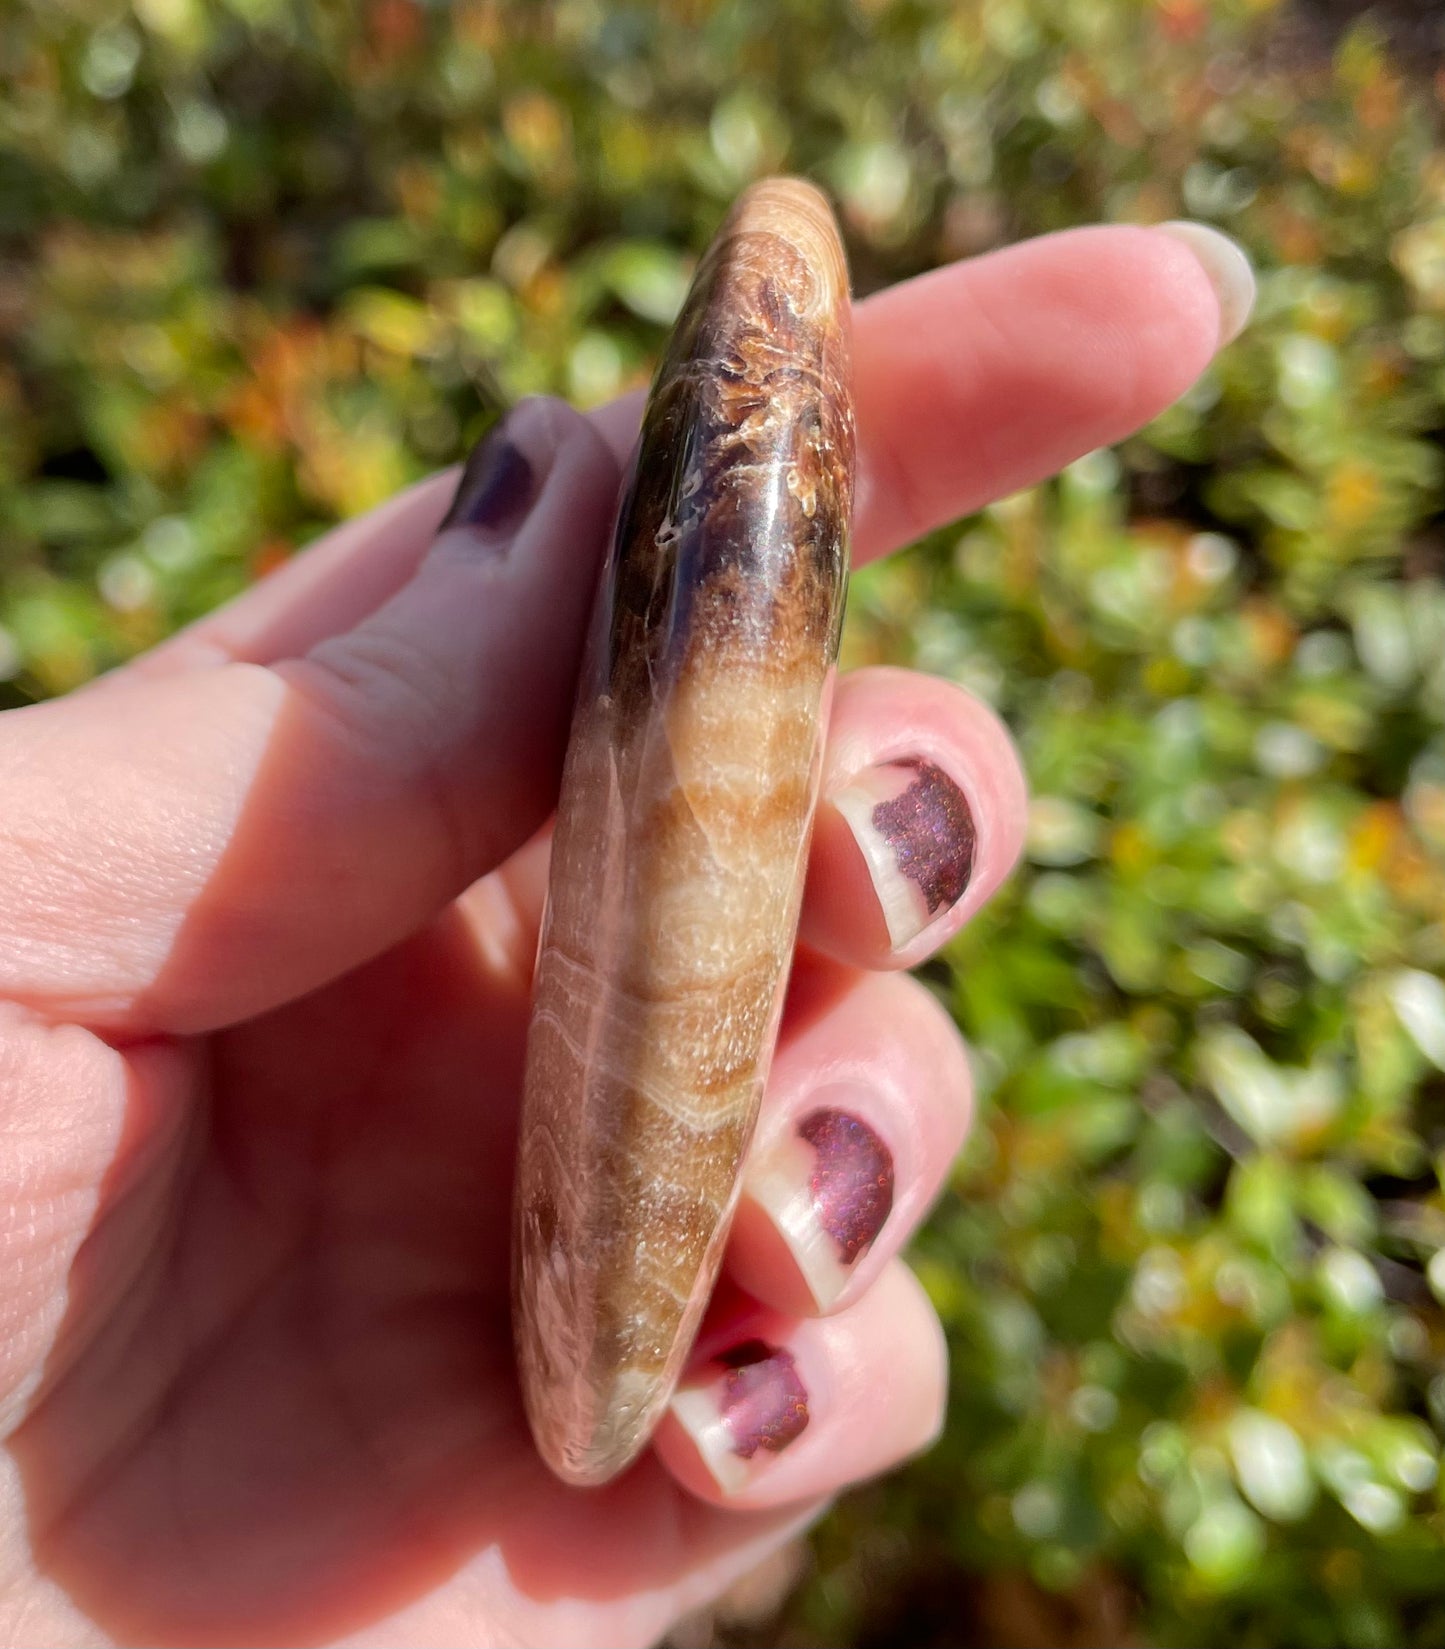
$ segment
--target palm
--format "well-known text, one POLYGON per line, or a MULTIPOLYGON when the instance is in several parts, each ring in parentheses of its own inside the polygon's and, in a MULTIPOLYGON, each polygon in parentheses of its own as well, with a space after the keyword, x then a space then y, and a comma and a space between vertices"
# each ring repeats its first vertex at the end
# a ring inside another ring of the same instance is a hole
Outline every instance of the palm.
POLYGON ((507 1257, 512 1143, 526 1019, 524 984, 487 959, 475 931, 458 910, 381 959, 308 998, 182 1050, 184 1100, 132 1092, 132 1127, 150 1130, 145 1169, 93 1226, 56 1346, 54 1380, 16 1440, 36 1566, 110 1635, 148 1642, 301 1642, 379 1627, 409 1608, 446 1609, 452 1587, 503 1636, 548 1641, 548 1610, 595 1601, 594 1634, 652 1635, 673 1612, 661 1597, 706 1562, 710 1526, 740 1521, 704 1511, 659 1470, 646 1466, 610 1490, 578 1497, 553 1483, 532 1452, 510 1372, 507 1257), (83 1277, 128 1279, 123 1291, 84 1286, 83 1277))

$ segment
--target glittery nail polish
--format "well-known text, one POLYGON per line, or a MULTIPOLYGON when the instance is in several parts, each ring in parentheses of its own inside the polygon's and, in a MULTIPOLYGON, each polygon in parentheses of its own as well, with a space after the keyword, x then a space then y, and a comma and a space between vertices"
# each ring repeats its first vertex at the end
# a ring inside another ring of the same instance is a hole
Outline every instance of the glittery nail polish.
POLYGON ((877 1134, 865 1122, 840 1110, 822 1108, 809 1114, 799 1128, 800 1136, 814 1149, 815 1159, 809 1178, 809 1189, 819 1222, 835 1243, 843 1264, 851 1266, 875 1239, 892 1209, 894 1185, 893 1157, 877 1134))
POLYGON ((832 1105, 810 1110, 791 1133, 757 1151, 747 1171, 746 1193, 766 1214, 790 1252, 818 1310, 830 1310, 846 1289, 858 1262, 876 1240, 893 1208, 895 1173, 892 1153, 876 1131, 851 1110, 832 1105))
POLYGON ((733 1491, 745 1485, 768 1457, 783 1452, 806 1428, 810 1419, 808 1394, 792 1352, 755 1338, 745 1341, 714 1358, 702 1375, 680 1388, 672 1402, 673 1413, 692 1438, 710 1472, 724 1491, 733 1491))
POLYGON ((718 1359, 728 1370, 723 1381, 721 1415, 736 1454, 749 1461, 761 1449, 778 1454, 806 1428, 809 1417, 806 1391, 797 1373, 795 1359, 788 1351, 754 1339, 726 1353, 718 1359))
POLYGON ((901 949, 964 895, 972 876, 977 843, 974 820, 964 791, 942 768, 923 758, 904 758, 867 769, 828 800, 847 823, 867 863, 894 950, 901 949))
POLYGON ((516 526, 525 515, 536 493, 536 476, 527 458, 507 435, 505 420, 476 445, 467 460, 451 505, 438 530, 468 528, 494 535, 516 526))

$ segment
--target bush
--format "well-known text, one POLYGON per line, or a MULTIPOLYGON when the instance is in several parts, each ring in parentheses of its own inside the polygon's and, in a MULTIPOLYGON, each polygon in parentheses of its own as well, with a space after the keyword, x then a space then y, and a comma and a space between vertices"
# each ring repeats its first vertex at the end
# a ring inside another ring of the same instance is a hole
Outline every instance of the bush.
POLYGON ((142 0, 132 15, 99 0, 21 0, 0 23, 13 92, 0 107, 0 667, 7 703, 68 689, 216 603, 326 526, 461 452, 502 398, 552 389, 589 404, 643 380, 699 249, 735 190, 763 170, 806 170, 838 195, 862 291, 1015 236, 1090 219, 1211 218, 1246 242, 1263 272, 1257 323, 1150 431, 856 579, 847 653, 941 671, 998 704, 1017 731, 1036 793, 1026 871, 927 974, 975 1045, 980 1121, 916 1257, 954 1345, 953 1415, 943 1445, 903 1475, 848 1499, 817 1537, 815 1570, 775 1640, 1433 1646, 1445 1640, 1439 1459, 1445 1416, 1445 982, 1445 603, 1438 438, 1445 412, 1445 171, 1428 84, 1412 84, 1368 27, 1323 52, 1318 33, 1251 3, 1006 0, 669 0, 651 5, 372 2, 355 10, 257 0, 142 0))

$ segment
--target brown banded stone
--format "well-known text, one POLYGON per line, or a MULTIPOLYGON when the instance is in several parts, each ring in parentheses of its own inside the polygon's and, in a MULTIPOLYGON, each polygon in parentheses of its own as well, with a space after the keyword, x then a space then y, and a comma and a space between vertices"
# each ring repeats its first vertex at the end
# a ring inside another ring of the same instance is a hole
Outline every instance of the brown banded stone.
POLYGON ((754 186, 734 206, 701 264, 653 384, 593 622, 563 779, 529 1042, 516 1197, 514 1308, 522 1391, 539 1451, 557 1474, 576 1484, 605 1482, 643 1449, 679 1377, 717 1272, 771 1055, 795 937, 846 578, 855 458, 846 267, 830 207, 810 184, 781 178, 754 186))

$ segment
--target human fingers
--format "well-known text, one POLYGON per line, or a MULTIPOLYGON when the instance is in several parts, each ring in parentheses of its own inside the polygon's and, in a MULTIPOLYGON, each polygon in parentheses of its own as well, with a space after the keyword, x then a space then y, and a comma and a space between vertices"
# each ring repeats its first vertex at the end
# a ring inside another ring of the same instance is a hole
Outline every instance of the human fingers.
POLYGON ((801 935, 806 943, 857 966, 876 969, 914 966, 957 933, 1005 879, 1022 849, 1027 801, 1022 769, 1008 733, 994 713, 962 690, 937 678, 904 669, 869 668, 841 677, 834 699, 804 899, 801 935))
POLYGON ((676 1393, 654 1441, 661 1463, 681 1484, 705 1502, 755 1510, 824 1496, 895 1466, 933 1442, 941 1425, 946 1389, 946 1354, 939 1322, 919 1283, 902 1263, 894 1260, 854 1305, 830 1318, 796 1319, 750 1307, 705 1331, 695 1362, 676 1393))
POLYGON ((869 1288, 913 1233, 935 1198, 964 1140, 971 1110, 971 1081, 963 1044, 950 1018, 925 987, 908 976, 860 974, 804 958, 799 963, 758 1126, 746 1159, 742 1192, 727 1251, 727 1274, 759 1302, 796 1317, 845 1309, 869 1288))
MULTIPOLYGON (((1242 253, 1217 232, 1190 225, 1164 228, 1091 227, 1054 234, 933 271, 862 300, 855 307, 854 344, 859 466, 853 559, 860 564, 1050 473, 1091 449, 1115 442, 1159 413, 1187 388, 1247 315, 1254 285, 1242 253)), ((264 663, 301 651, 350 626, 401 588, 423 556, 458 473, 450 470, 421 483, 365 518, 344 525, 241 597, 126 668, 155 673, 234 659, 264 663)), ((593 412, 590 420, 623 463, 635 438, 643 397, 635 392, 593 412)))
POLYGON ((1091 449, 1115 443, 1153 418, 1180 396, 1243 325, 1254 300, 1254 279, 1242 250, 1218 232, 1193 224, 1156 227, 1094 226, 1049 235, 883 290, 871 302, 868 347, 859 354, 856 385, 859 449, 867 456, 860 473, 854 559, 865 562, 987 503, 1045 478, 1091 449))
POLYGON ((0 764, 8 799, 0 834, 0 993, 38 1009, 130 1031, 199 1031, 243 1017, 308 990, 389 946, 521 844, 553 806, 581 642, 618 475, 603 443, 583 418, 558 402, 523 402, 469 472, 449 521, 402 590, 356 626, 270 668, 247 663, 140 679, 0 717, 0 764))

